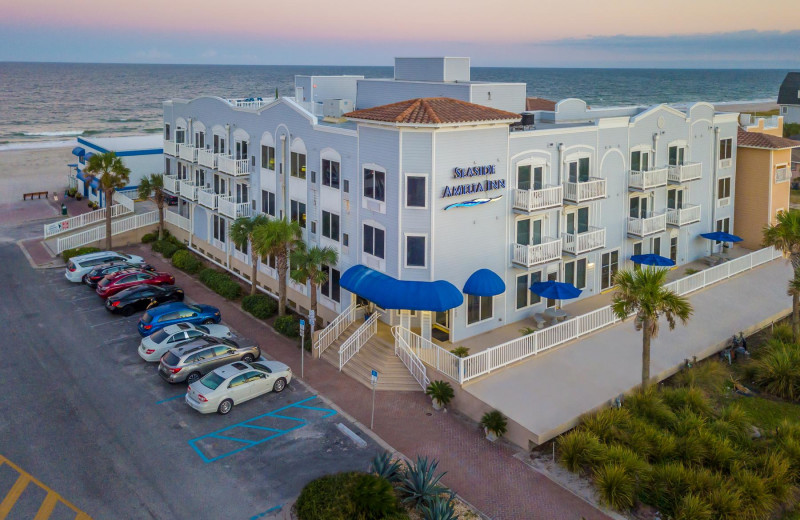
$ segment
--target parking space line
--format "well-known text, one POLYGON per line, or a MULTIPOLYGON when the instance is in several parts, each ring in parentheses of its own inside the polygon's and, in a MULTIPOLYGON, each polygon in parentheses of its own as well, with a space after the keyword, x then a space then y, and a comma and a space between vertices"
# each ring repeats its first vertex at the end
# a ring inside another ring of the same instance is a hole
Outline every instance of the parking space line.
POLYGON ((256 429, 268 431, 279 432, 283 430, 276 429, 272 428, 253 425, 245 424, 240 424, 241 427, 256 429))
POLYGON ((267 515, 268 513, 280 511, 281 511, 283 506, 279 505, 271 508, 263 512, 258 514, 251 517, 250 520, 257 520, 267 515))
POLYGON ((234 441, 241 442, 249 444, 254 444, 257 442, 248 440, 233 437, 220 435, 218 434, 213 434, 215 435, 211 435, 211 437, 219 438, 225 440, 232 440, 234 441))
POLYGON ((74 298, 69 301, 71 302, 76 302, 85 300, 93 298, 97 298, 97 295, 95 294, 91 295, 89 295, 82 297, 78 298, 74 298))
POLYGON ((158 401, 154 404, 160 404, 177 399, 184 397, 185 397, 186 394, 181 394, 176 396, 158 401))
POLYGON ((14 484, 8 492, 0 505, 0 519, 5 519, 9 514, 11 510, 26 488, 31 480, 30 476, 21 473, 20 475, 14 484))
POLYGON ((81 309, 74 312, 78 313, 86 313, 95 311, 100 310, 105 310, 105 309, 104 305, 99 307, 94 307, 87 309, 81 309))
POLYGON ((91 328, 95 328, 101 326, 116 323, 124 322, 124 320, 116 319, 112 320, 111 320, 103 322, 90 325, 91 328))
POLYGON ((38 510, 34 520, 45 520, 49 518, 58 502, 58 495, 53 492, 49 492, 38 510))

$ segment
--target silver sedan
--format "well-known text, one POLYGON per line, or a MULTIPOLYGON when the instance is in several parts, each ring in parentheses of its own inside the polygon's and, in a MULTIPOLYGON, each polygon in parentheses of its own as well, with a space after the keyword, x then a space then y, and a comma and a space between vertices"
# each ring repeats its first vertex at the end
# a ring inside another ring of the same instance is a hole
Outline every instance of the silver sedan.
POLYGON ((231 411, 233 406, 270 392, 281 392, 291 382, 292 376, 291 368, 280 362, 261 359, 250 363, 235 362, 216 369, 189 386, 185 399, 186 403, 196 410, 204 414, 216 412, 224 415, 231 411))
POLYGON ((168 326, 153 334, 145 337, 141 340, 138 352, 141 358, 149 362, 157 362, 167 351, 183 342, 202 336, 209 336, 217 338, 224 338, 231 339, 233 335, 228 327, 216 324, 200 325, 188 323, 181 323, 168 326))

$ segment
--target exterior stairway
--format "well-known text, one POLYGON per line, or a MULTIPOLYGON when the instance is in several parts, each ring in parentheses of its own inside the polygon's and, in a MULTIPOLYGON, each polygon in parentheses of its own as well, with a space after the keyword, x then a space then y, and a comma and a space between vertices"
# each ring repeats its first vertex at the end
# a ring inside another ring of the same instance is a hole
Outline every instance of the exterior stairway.
MULTIPOLYGON (((342 372, 348 375, 368 388, 371 388, 371 370, 376 369, 379 374, 376 390, 403 391, 422 391, 422 387, 417 382, 403 363, 394 353, 394 346, 390 339, 379 333, 373 336, 352 359, 348 361, 342 369, 342 372)), ((358 321, 345 330, 340 337, 323 352, 322 358, 338 368, 339 364, 339 348, 355 331, 364 321, 358 321)))

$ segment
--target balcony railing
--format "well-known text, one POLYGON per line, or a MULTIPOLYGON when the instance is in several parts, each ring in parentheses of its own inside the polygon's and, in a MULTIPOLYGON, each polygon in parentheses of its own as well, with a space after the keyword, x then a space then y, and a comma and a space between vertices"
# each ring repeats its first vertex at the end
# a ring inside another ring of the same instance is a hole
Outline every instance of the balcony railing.
POLYGON ((178 179, 176 175, 164 175, 163 180, 164 185, 164 189, 172 194, 176 195, 179 194, 179 190, 178 179))
POLYGON ((235 159, 231 156, 228 155, 218 154, 217 165, 219 171, 232 175, 237 176, 249 175, 249 159, 235 159))
POLYGON ((644 218, 628 217, 627 230, 628 234, 642 237, 656 233, 665 231, 667 219, 666 213, 663 213, 644 218))
POLYGON ((197 195, 199 204, 213 210, 217 209, 217 203, 218 195, 214 193, 212 189, 208 188, 205 188, 198 190, 197 195))
POLYGON ((514 209, 516 209, 528 212, 559 207, 563 205, 563 186, 550 186, 537 190, 514 189, 514 209))
POLYGON ((218 209, 220 213, 231 218, 250 217, 252 214, 251 204, 249 202, 237 203, 234 196, 222 197, 224 196, 218 196, 218 209))
POLYGON ((180 180, 180 196, 192 201, 197 201, 197 186, 194 185, 194 181, 180 180))
POLYGON ((217 155, 210 150, 198 149, 197 154, 197 160, 200 165, 205 166, 209 168, 215 169, 217 166, 217 155))
POLYGON ((682 226, 694 223, 700 221, 701 215, 701 207, 698 205, 686 205, 682 208, 678 209, 667 209, 667 224, 671 226, 682 226))
POLYGON ((605 240, 606 232, 605 228, 601 228, 590 226, 586 232, 578 233, 562 233, 563 247, 563 251, 575 255, 579 255, 589 251, 605 247, 605 240))
POLYGON ((607 196, 605 179, 592 177, 588 181, 582 182, 564 182, 564 200, 576 203, 580 203, 592 200, 604 198, 607 196))
POLYGON ((629 188, 635 190, 641 191, 654 189, 660 187, 666 186, 667 182, 668 172, 667 168, 654 169, 654 170, 643 171, 629 170, 629 188))
POLYGON ((512 261, 517 264, 526 267, 530 267, 539 264, 545 263, 559 259, 562 252, 562 240, 548 237, 542 237, 542 243, 533 245, 514 244, 513 255, 512 261))
POLYGON ((177 144, 173 141, 164 140, 163 144, 163 148, 164 154, 174 156, 178 156, 177 149, 177 144))
POLYGON ((669 166, 668 182, 672 183, 681 183, 700 179, 702 175, 702 163, 691 163, 687 164, 674 166, 669 166))
POLYGON ((180 159, 185 160, 191 162, 197 162, 197 153, 198 149, 191 145, 187 144, 181 144, 178 146, 179 150, 179 155, 180 159))

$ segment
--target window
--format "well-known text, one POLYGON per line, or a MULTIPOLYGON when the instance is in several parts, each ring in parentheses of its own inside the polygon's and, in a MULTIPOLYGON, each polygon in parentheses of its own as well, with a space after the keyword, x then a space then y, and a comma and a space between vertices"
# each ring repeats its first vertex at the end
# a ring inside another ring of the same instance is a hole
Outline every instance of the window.
POLYGON ((584 289, 586 285, 586 258, 563 263, 564 265, 564 281, 575 286, 577 289, 584 289))
POLYGON ((589 207, 583 207, 574 212, 566 213, 566 232, 569 234, 584 233, 588 232, 589 224, 589 207))
POLYGON ((171 139, 171 134, 170 125, 171 124, 167 123, 165 125, 164 135, 164 139, 168 141, 171 139))
POLYGON ((324 264, 321 271, 327 275, 327 279, 321 286, 321 293, 325 296, 336 302, 340 302, 340 287, 339 283, 340 275, 339 271, 324 264))
POLYGON ((677 146, 670 146, 668 150, 668 162, 669 166, 674 166, 683 165, 685 160, 685 148, 677 146))
POLYGON ((426 247, 426 236, 410 235, 406 237, 406 266, 411 267, 425 267, 426 247))
POLYGON ((344 193, 349 193, 349 180, 344 180, 343 183, 343 189, 344 193))
POLYGON ((291 176, 296 177, 302 179, 306 179, 306 156, 307 155, 295 152, 291 152, 291 176))
POLYGON ((492 318, 493 312, 493 297, 478 296, 472 295, 468 295, 467 300, 467 324, 474 324, 492 318))
POLYGON ((235 141, 235 159, 238 160, 248 159, 248 143, 245 141, 235 141))
POLYGON ((213 237, 221 242, 225 243, 225 220, 217 215, 213 215, 213 237))
POLYGON ((261 147, 261 167, 267 169, 271 170, 275 170, 275 148, 271 146, 263 145, 261 147))
POLYGON ((633 255, 641 255, 642 253, 642 242, 637 242, 633 244, 633 255))
POLYGON ((667 209, 683 209, 684 190, 680 189, 667 189, 667 209))
POLYGON ((375 200, 385 202, 385 172, 364 168, 364 197, 375 200))
POLYGON ((543 166, 519 165, 517 171, 517 188, 521 190, 539 190, 543 188, 543 166))
POLYGON ((205 170, 203 169, 198 169, 196 170, 195 171, 195 185, 202 187, 205 186, 205 170))
POLYGON ((364 237, 363 252, 382 259, 383 259, 385 254, 384 249, 385 231, 366 224, 364 226, 364 237))
POLYGON ((340 219, 339 215, 322 210, 322 235, 325 237, 338 242, 339 238, 340 219))
POLYGON ((660 249, 661 245, 661 238, 659 237, 654 237, 652 240, 652 246, 651 248, 652 254, 659 255, 660 255, 661 251, 660 249))
POLYGON ((670 259, 677 264, 678 250, 678 237, 671 237, 670 242, 670 259))
POLYGON ((178 143, 184 143, 185 141, 185 129, 183 128, 178 127, 175 131, 175 142, 178 143))
POLYGON ((205 149, 205 133, 203 132, 195 132, 195 139, 194 143, 196 148, 205 149))
POLYGON ((588 156, 568 163, 568 181, 573 183, 578 182, 585 182, 589 180, 589 168, 590 164, 588 156))
POLYGON ((732 156, 732 138, 729 138, 720 140, 719 155, 719 160, 730 159, 732 156))
POLYGON ((534 272, 532 273, 524 274, 517 277, 516 290, 516 308, 521 309, 531 305, 537 304, 541 301, 541 297, 530 291, 530 286, 534 283, 541 281, 541 272, 534 272))
POLYGON ((214 135, 213 142, 213 149, 214 153, 220 153, 224 154, 227 153, 225 143, 225 138, 222 136, 214 135))
POLYGON ((717 199, 730 198, 730 182, 732 178, 728 177, 718 179, 718 188, 717 199))
POLYGON ((601 291, 610 288, 614 283, 614 277, 618 271, 619 251, 610 251, 612 252, 605 253, 601 255, 601 291))
POLYGON ((538 219, 534 220, 528 219, 522 219, 517 221, 516 232, 516 243, 520 245, 537 245, 542 243, 542 220, 538 219))
POLYGON ((426 184, 427 178, 423 176, 406 176, 406 206, 409 207, 426 208, 426 184))
POLYGON ((649 168, 649 163, 650 151, 635 151, 631 153, 631 170, 636 171, 647 171, 649 168))
POLYGON ((171 160, 167 158, 165 164, 165 175, 171 175, 171 160))
MULTIPOLYGON (((730 219, 731 218, 727 217, 716 221, 716 231, 721 232, 730 233, 730 219)), ((717 244, 722 243, 719 241, 714 242, 717 244)))
POLYGON ((249 202, 249 184, 236 184, 236 203, 242 203, 249 202))
POLYGON ((324 159, 322 161, 322 183, 324 186, 328 186, 332 188, 339 189, 340 185, 340 162, 324 159))
POLYGON ((306 229, 306 204, 302 202, 291 200, 290 206, 291 212, 291 220, 298 222, 301 228, 306 229))
POLYGON ((262 190, 262 195, 261 199, 262 205, 262 213, 275 217, 275 204, 276 206, 275 198, 275 194, 266 190, 262 190))

